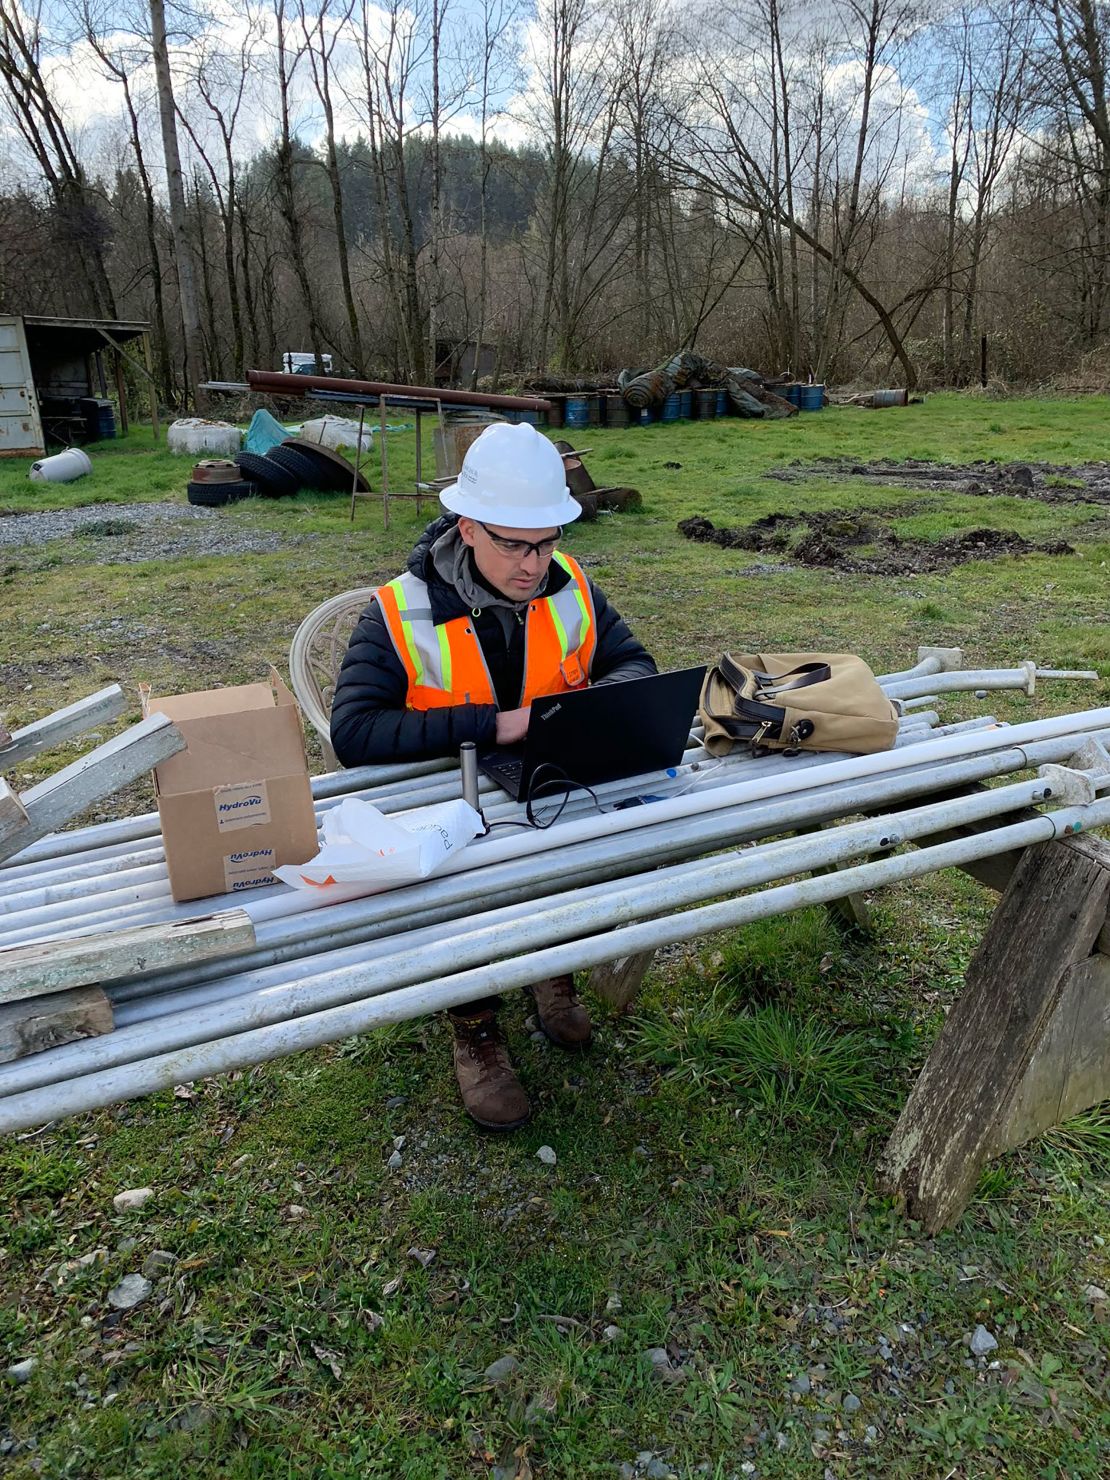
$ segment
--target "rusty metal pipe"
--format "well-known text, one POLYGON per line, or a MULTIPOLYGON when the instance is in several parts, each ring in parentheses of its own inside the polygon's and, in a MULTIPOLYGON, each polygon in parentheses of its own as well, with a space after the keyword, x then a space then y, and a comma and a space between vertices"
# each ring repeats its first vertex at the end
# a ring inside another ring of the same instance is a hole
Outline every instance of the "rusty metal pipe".
POLYGON ((319 391, 347 392, 361 396, 388 396, 484 408, 546 411, 550 410, 550 401, 531 397, 518 397, 444 388, 434 388, 338 378, 328 376, 298 375, 256 370, 247 370, 247 384, 255 390, 298 395, 319 391))

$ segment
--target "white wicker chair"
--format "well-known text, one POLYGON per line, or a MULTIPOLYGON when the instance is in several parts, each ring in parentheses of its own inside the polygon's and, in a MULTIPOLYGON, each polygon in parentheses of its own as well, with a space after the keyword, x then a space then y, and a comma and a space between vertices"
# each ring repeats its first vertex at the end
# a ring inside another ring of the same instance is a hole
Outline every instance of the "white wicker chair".
POLYGON ((310 612, 297 629, 290 647, 290 673, 293 690, 302 709, 319 736, 328 770, 339 769, 330 741, 330 715, 338 674, 351 635, 376 588, 368 587, 345 592, 331 598, 310 612))

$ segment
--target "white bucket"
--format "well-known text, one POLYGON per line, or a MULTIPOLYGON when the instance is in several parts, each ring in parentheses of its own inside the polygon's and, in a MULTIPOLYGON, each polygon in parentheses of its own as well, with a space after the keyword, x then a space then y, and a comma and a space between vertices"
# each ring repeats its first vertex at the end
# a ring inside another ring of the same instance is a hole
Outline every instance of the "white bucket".
POLYGON ((39 460, 33 463, 29 472, 29 478, 33 481, 60 483, 73 481, 91 472, 92 466, 90 459, 84 451, 78 448, 69 448, 57 454, 39 460))

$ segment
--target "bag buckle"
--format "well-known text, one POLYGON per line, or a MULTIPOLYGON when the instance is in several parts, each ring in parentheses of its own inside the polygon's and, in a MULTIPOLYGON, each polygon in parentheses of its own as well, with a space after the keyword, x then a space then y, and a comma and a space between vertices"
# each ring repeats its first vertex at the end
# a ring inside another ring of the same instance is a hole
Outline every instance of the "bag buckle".
POLYGON ((795 757, 801 753, 801 743, 814 733, 814 723, 808 719, 802 719, 791 728, 788 738, 788 743, 784 748, 782 754, 787 757, 795 757))
POLYGON ((581 687, 586 681, 587 676, 580 659, 578 652, 572 652, 561 665, 561 671, 565 682, 572 688, 581 687))

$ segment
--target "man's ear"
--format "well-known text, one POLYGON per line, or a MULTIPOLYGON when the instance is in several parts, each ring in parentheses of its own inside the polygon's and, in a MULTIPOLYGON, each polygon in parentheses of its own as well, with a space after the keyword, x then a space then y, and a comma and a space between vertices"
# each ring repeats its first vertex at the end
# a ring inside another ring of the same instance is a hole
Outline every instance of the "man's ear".
POLYGON ((460 536, 465 544, 472 548, 475 546, 475 521, 465 516, 460 516, 458 520, 458 527, 460 536))

